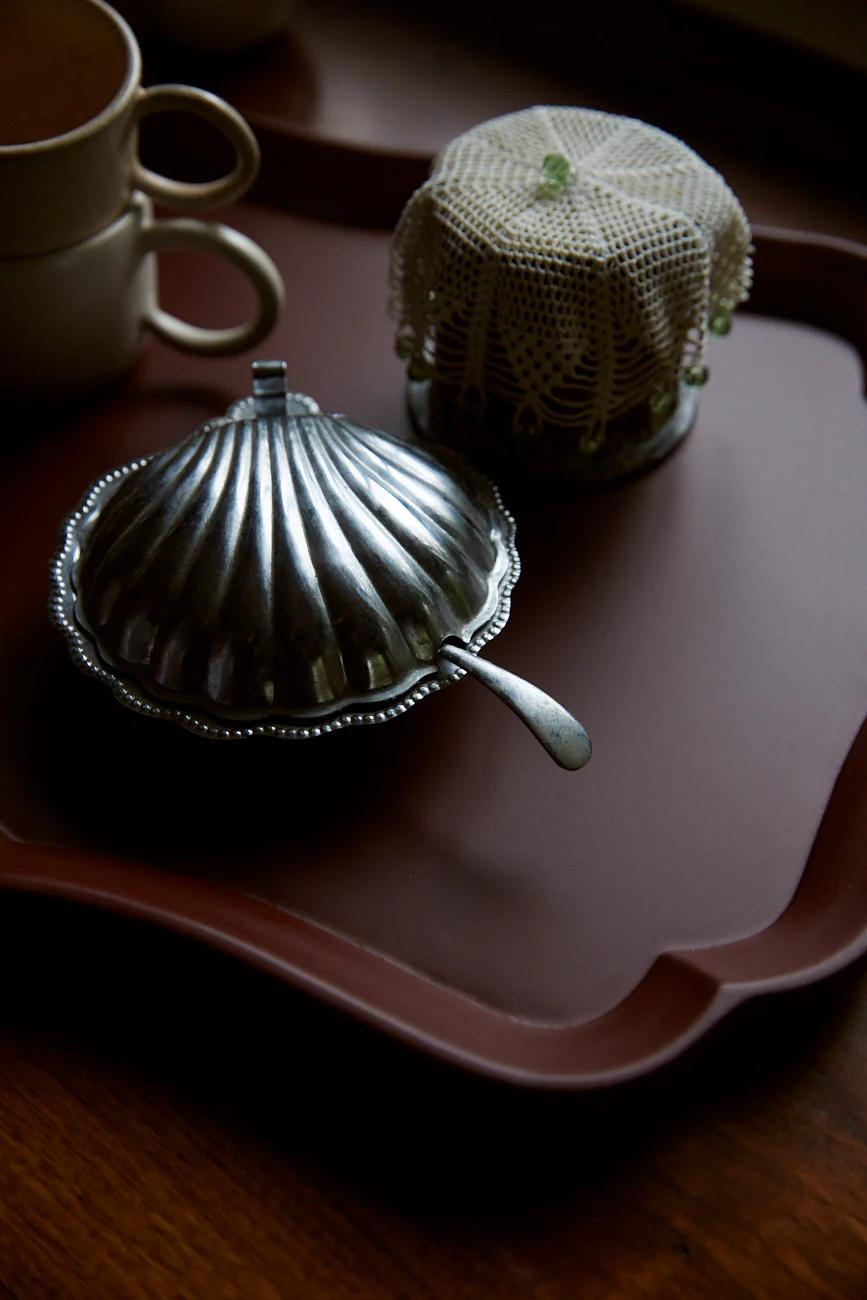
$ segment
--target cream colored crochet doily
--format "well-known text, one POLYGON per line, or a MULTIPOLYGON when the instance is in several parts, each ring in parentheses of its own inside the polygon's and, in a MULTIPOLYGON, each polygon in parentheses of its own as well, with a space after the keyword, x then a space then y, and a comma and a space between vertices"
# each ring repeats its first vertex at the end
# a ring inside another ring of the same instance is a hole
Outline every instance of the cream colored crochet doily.
POLYGON ((561 107, 538 107, 486 122, 452 141, 436 159, 429 180, 415 193, 403 213, 393 239, 389 306, 398 323, 398 351, 409 360, 412 377, 433 376, 477 404, 493 394, 514 406, 514 427, 530 430, 544 422, 576 431, 591 451, 608 421, 648 401, 666 400, 684 374, 701 383, 708 326, 725 333, 731 311, 748 296, 751 275, 749 226, 739 203, 721 177, 681 141, 640 121, 590 110, 561 107))

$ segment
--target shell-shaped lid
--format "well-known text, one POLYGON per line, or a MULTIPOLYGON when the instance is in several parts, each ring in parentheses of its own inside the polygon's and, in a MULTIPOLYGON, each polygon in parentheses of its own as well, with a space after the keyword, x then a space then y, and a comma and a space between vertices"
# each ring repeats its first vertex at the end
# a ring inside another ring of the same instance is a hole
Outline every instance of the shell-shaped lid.
POLYGON ((489 482, 423 449, 338 415, 324 413, 309 399, 285 393, 284 363, 255 363, 254 398, 235 404, 224 417, 206 422, 182 443, 101 479, 67 525, 67 543, 58 559, 57 580, 73 603, 64 613, 85 661, 90 653, 127 703, 170 715, 198 730, 219 730, 219 723, 270 722, 272 730, 300 734, 391 715, 450 678, 437 664, 437 653, 447 640, 476 649, 504 624, 517 567, 512 521, 489 482))

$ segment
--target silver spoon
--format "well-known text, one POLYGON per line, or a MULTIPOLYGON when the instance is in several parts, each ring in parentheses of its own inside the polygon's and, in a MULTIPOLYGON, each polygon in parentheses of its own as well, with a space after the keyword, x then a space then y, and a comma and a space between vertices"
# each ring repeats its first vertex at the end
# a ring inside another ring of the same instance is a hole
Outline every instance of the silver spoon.
POLYGON ((584 727, 562 706, 550 696, 529 682, 459 646, 447 643, 440 649, 438 661, 442 670, 444 661, 464 670, 478 680, 509 706, 535 736, 556 763, 568 770, 579 770, 590 760, 592 750, 591 741, 584 727))

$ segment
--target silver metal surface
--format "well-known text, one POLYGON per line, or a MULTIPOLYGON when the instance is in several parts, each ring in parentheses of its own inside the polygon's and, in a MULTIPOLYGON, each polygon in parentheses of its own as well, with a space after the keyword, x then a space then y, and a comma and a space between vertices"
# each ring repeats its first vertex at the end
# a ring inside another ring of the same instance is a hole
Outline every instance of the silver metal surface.
POLYGON ((592 749, 590 740, 585 729, 564 707, 536 686, 495 664, 481 658, 458 646, 447 644, 441 649, 439 658, 460 667, 473 676, 507 704, 535 736, 558 765, 568 770, 579 770, 590 760, 592 749))
MULTIPOLYGON (((214 738, 262 735, 305 739, 350 725, 384 722, 465 674, 451 653, 454 644, 473 656, 505 626, 519 566, 512 520, 493 485, 455 460, 323 411, 302 394, 286 394, 284 363, 256 363, 253 394, 173 448, 117 469, 95 483, 68 521, 53 568, 52 612, 80 666, 104 681, 125 705, 214 738)), ((549 753, 560 745, 534 704, 533 687, 522 697, 507 673, 497 691, 539 733, 548 728, 549 753)))
POLYGON ((257 361, 253 363, 253 395, 245 397, 231 404, 227 410, 224 418, 237 420, 253 417, 258 414, 277 415, 290 415, 319 413, 321 408, 313 398, 305 394, 286 391, 286 364, 282 362, 257 361), (269 405, 271 409, 263 410, 263 404, 269 405))
MULTIPOLYGON (((527 469, 536 474, 553 475, 560 483, 574 477, 579 481, 600 484, 610 483, 650 469, 666 458, 690 432, 696 419, 700 390, 680 380, 676 407, 655 432, 638 440, 613 437, 593 453, 585 453, 566 430, 555 430, 547 437, 556 447, 550 464, 546 461, 544 437, 516 434, 509 423, 502 427, 493 424, 489 431, 500 450, 500 460, 514 470, 527 469)), ((441 432, 433 415, 433 388, 431 380, 409 380, 407 384, 407 405, 415 428, 426 437, 438 436, 441 432)), ((449 408, 446 419, 453 421, 462 417, 449 408)))

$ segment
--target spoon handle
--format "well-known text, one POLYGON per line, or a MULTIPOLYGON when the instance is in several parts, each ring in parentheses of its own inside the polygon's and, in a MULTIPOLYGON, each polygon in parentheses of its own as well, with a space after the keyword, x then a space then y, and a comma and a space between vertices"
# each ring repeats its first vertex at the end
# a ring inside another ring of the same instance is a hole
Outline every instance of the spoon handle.
POLYGON ((453 644, 446 644, 441 648, 438 658, 463 669, 478 680, 509 706, 536 737, 557 764, 568 770, 578 770, 589 761, 591 754, 591 742, 583 726, 564 708, 551 697, 535 686, 497 665, 453 644))

